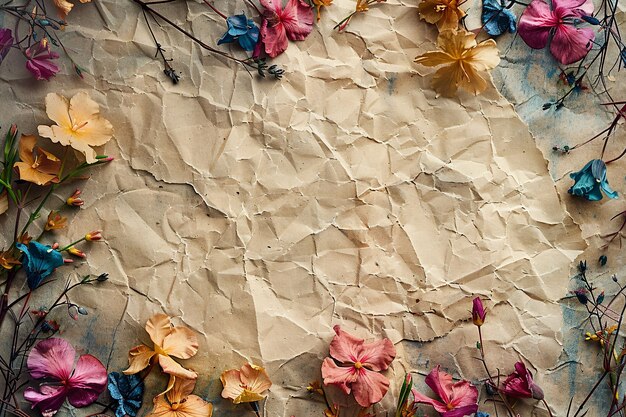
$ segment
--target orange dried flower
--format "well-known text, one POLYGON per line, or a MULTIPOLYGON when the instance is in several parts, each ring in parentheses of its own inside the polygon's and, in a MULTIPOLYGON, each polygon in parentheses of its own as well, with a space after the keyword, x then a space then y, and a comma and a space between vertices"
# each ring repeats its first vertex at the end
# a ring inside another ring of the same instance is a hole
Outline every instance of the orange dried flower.
POLYGON ((45 227, 44 227, 46 231, 61 229, 66 227, 67 223, 67 217, 63 216, 56 210, 52 210, 49 215, 45 227))
POLYGON ((101 231, 94 231, 87 233, 85 236, 85 240, 90 241, 98 241, 102 239, 101 231))
POLYGON ((3 251, 0 255, 0 266, 5 269, 10 270, 16 265, 20 265, 21 264, 18 259, 15 258, 11 250, 7 251, 3 251))

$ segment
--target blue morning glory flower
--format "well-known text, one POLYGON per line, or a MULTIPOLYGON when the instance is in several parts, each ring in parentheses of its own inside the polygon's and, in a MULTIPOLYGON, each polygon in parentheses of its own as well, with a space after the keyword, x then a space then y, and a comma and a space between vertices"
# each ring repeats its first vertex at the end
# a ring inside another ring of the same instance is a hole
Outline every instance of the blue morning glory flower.
POLYGON ((113 372, 108 375, 108 389, 111 396, 117 403, 115 410, 116 417, 125 417, 123 416, 135 417, 142 405, 144 390, 144 384, 141 378, 137 374, 127 375, 117 372, 113 372))
POLYGON ((36 241, 31 241, 27 246, 19 242, 16 246, 23 254, 22 261, 22 265, 26 272, 28 285, 31 290, 36 289, 46 277, 47 277, 58 267, 64 264, 63 256, 56 250, 51 248, 50 246, 44 245, 36 241))
POLYGON ((247 51, 253 51, 259 39, 260 31, 252 19, 248 19, 245 14, 241 14, 228 17, 227 20, 228 31, 218 40, 218 45, 225 43, 231 43, 237 41, 242 48, 247 51))
POLYGON ((609 185, 606 175, 606 165, 602 160, 597 159, 589 161, 580 171, 569 174, 575 182, 567 192, 576 196, 584 197, 588 200, 593 201, 598 201, 603 198, 601 190, 610 198, 614 199, 618 197, 618 193, 612 190, 609 185))
POLYGON ((511 10, 505 8, 501 0, 483 0, 482 17, 482 22, 487 33, 492 36, 498 36, 508 31, 512 33, 516 32, 516 17, 511 10))

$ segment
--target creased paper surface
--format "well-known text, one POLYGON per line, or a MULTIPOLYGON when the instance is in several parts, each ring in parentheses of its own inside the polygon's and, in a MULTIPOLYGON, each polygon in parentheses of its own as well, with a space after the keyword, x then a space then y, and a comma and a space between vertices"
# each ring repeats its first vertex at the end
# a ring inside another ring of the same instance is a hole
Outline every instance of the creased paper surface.
MULTIPOLYGON (((153 312, 165 312, 200 333, 200 353, 184 364, 200 372, 197 391, 215 403, 217 414, 242 413, 219 398, 221 371, 249 360, 266 365, 274 383, 266 406, 270 415, 321 415, 322 405, 309 400, 304 387, 317 378, 335 323, 363 337, 382 335, 393 339, 401 353, 389 377, 399 382, 405 370, 428 372, 437 362, 452 370, 457 365, 470 370, 461 376, 474 379, 484 378, 475 357, 475 329, 469 319, 472 296, 489 298, 491 329, 484 343, 500 368, 522 356, 540 371, 554 366, 561 351, 561 310, 557 302, 564 294, 572 262, 585 247, 579 227, 568 216, 547 169, 547 162, 511 105, 492 88, 479 98, 462 93, 458 99, 435 98, 427 71, 412 62, 415 56, 433 47, 435 31, 419 20, 415 4, 387 3, 355 18, 345 34, 331 29, 355 4, 348 0, 336 0, 306 42, 291 43, 286 53, 275 61, 288 71, 281 82, 254 79, 243 69, 207 54, 166 25, 155 32, 184 78, 176 87, 164 77, 141 12, 131 1, 101 1, 74 9, 64 39, 90 75, 83 81, 68 73, 36 86, 16 64, 1 66, 2 113, 28 132, 45 122, 44 95, 52 90, 68 95, 87 89, 116 129, 115 139, 104 148, 119 159, 82 184, 86 202, 60 241, 100 226, 107 243, 92 245, 80 272, 110 272, 109 282, 74 295, 91 312, 87 319, 74 323, 63 317, 63 335, 104 361, 110 371, 125 369, 127 349, 149 340, 142 327, 153 312)), ((197 37, 217 41, 225 24, 202 3, 182 2, 158 6, 177 22, 186 23, 197 37)), ((244 3, 219 5, 226 13, 240 11, 244 3)), ((148 384, 156 394, 165 382, 154 377, 148 384)), ((390 410, 396 387, 382 403, 390 410)), ((73 189, 58 192, 61 200, 73 189)))

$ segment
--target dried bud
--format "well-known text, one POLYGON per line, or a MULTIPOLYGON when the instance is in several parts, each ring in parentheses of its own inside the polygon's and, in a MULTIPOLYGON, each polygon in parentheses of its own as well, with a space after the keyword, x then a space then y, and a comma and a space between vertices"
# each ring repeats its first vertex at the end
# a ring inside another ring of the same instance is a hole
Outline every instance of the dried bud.
POLYGON ((82 251, 73 246, 67 249, 67 251, 72 255, 82 258, 86 258, 86 254, 82 251))
POLYGON ((54 332, 58 331, 60 327, 58 323, 54 320, 47 320, 49 321, 44 321, 41 326, 42 331, 47 332, 54 332))
POLYGON ((81 306, 77 308, 78 313, 81 315, 88 315, 88 310, 84 307, 81 306))
POLYGON ((472 315, 473 323, 477 326, 482 326, 486 317, 486 312, 482 303, 479 297, 473 298, 473 304, 472 315))
POLYGON ((85 236, 85 240, 90 241, 98 241, 102 239, 101 231, 94 231, 87 233, 85 236))
POLYGON ((578 268, 580 273, 584 274, 585 273, 587 269, 587 265, 586 261, 581 261, 579 262, 579 266, 578 268))
POLYGON ((576 296, 578 300, 581 304, 586 305, 588 301, 587 292, 584 288, 580 288, 573 291, 574 295, 576 296))
POLYGON ((84 204, 84 200, 83 200, 79 197, 81 193, 80 189, 76 189, 74 193, 69 197, 67 198, 66 203, 67 205, 72 206, 78 207, 83 205, 84 204))
POLYGON ((107 273, 102 273, 95 279, 99 282, 104 282, 108 280, 109 276, 109 274, 107 273))
POLYGON ((61 229, 66 227, 67 221, 66 217, 60 215, 58 211, 52 210, 49 215, 45 227, 44 227, 46 231, 61 229))

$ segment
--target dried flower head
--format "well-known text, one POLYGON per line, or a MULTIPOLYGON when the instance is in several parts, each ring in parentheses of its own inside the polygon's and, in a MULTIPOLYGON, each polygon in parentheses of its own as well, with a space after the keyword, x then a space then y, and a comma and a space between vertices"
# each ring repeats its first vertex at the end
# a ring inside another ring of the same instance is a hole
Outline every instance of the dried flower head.
POLYGON ((44 227, 45 230, 48 231, 61 229, 66 227, 67 223, 67 217, 63 216, 56 210, 53 210, 49 213, 47 221, 44 227))

